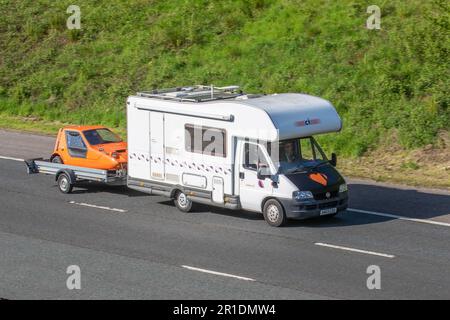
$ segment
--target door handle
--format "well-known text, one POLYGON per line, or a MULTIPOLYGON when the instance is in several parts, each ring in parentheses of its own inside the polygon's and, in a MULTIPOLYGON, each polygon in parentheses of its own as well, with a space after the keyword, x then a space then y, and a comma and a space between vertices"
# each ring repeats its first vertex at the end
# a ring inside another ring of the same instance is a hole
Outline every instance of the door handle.
POLYGON ((245 176, 244 172, 240 172, 239 174, 239 178, 242 179, 246 178, 245 177, 245 176))

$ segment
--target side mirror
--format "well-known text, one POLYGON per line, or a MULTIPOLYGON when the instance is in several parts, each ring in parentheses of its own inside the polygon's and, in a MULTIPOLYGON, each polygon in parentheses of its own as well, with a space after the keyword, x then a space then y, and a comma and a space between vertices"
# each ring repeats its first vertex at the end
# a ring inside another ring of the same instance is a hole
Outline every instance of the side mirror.
POLYGON ((265 180, 266 178, 270 178, 271 176, 270 168, 268 167, 260 167, 257 171, 257 178, 260 180, 265 180))
POLYGON ((337 164, 337 157, 335 153, 332 153, 331 156, 330 164, 335 167, 337 164))

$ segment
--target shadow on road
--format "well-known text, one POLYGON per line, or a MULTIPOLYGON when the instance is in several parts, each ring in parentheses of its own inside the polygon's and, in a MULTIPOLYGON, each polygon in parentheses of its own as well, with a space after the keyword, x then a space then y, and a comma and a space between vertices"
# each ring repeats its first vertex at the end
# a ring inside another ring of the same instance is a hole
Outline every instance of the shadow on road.
MULTIPOLYGON (((443 194, 422 192, 414 189, 400 189, 392 187, 384 186, 354 183, 349 185, 349 191, 350 197, 349 204, 349 208, 364 210, 397 215, 409 218, 424 219, 437 218, 441 221, 450 223, 450 195, 441 192, 443 194)), ((396 219, 394 218, 363 214, 354 214, 350 215, 340 214, 336 217, 322 217, 315 219, 295 221, 291 221, 287 226, 292 227, 340 227, 350 225, 378 223, 389 220, 396 219)), ((95 183, 86 183, 81 185, 74 189, 73 194, 92 193, 99 193, 103 192, 128 195, 130 197, 135 197, 148 196, 148 194, 129 189, 125 186, 107 186, 95 183)), ((248 220, 259 220, 263 219, 262 215, 253 212, 249 212, 242 210, 232 210, 200 204, 196 204, 193 213, 211 213, 236 217, 248 220)), ((168 200, 157 203, 174 207, 172 200, 168 200)))
MULTIPOLYGON (((349 203, 349 208, 371 211, 401 216, 406 218, 425 219, 438 218, 439 221, 450 223, 450 195, 421 192, 413 189, 400 189, 391 187, 363 184, 349 184, 349 191, 350 196, 349 203)), ((395 218, 373 215, 348 212, 352 214, 341 213, 334 217, 323 217, 300 221, 291 221, 286 227, 309 227, 318 228, 341 227, 368 224, 379 223, 391 220, 395 220, 395 218)))
MULTIPOLYGON (((206 213, 204 214, 210 213, 236 217, 248 220, 262 220, 263 218, 262 214, 258 214, 258 213, 241 210, 234 210, 217 207, 196 203, 192 210, 189 214, 201 214, 206 213)), ((171 199, 166 201, 161 201, 157 203, 168 206, 175 207, 174 203, 171 199)))
POLYGON ((441 217, 450 221, 450 195, 443 193, 442 194, 421 192, 413 189, 401 189, 383 186, 363 184, 349 184, 350 200, 349 207, 352 208, 398 215, 410 218, 427 219, 441 217))
POLYGON ((134 197, 149 196, 149 194, 144 193, 130 189, 125 186, 110 186, 100 183, 93 182, 89 183, 81 183, 75 187, 72 193, 74 194, 97 193, 110 193, 117 194, 126 195, 130 197, 134 197))

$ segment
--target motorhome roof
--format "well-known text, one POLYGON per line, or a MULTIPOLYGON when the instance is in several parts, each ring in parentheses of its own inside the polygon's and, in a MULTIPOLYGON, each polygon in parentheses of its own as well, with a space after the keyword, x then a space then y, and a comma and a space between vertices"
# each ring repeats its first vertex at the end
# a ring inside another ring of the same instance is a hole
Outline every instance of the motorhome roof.
POLYGON ((304 94, 292 93, 265 95, 248 95, 236 90, 240 87, 234 86, 218 88, 210 86, 196 86, 159 90, 138 93, 133 102, 136 108, 210 119, 233 122, 237 130, 259 130, 263 129, 272 130, 271 139, 277 139, 281 140, 330 132, 340 131, 342 126, 341 119, 332 104, 324 99, 304 94), (208 88, 214 92, 207 98, 205 94, 208 88))
POLYGON ((342 127, 342 122, 337 112, 332 104, 328 101, 324 99, 306 94, 289 93, 266 95, 249 99, 239 99, 239 103, 263 110, 268 114, 271 120, 278 131, 278 137, 280 140, 325 133, 340 131, 342 127))

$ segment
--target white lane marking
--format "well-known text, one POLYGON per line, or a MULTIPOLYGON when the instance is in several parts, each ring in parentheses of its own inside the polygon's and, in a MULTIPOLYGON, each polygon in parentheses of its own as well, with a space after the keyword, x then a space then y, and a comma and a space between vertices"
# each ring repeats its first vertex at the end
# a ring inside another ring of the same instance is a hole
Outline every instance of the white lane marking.
POLYGON ((360 253, 378 256, 389 258, 393 258, 395 257, 394 255, 376 252, 358 249, 347 247, 340 246, 329 244, 317 242, 316 241, 315 245, 326 247, 343 250, 360 253))
POLYGON ((16 158, 12 157, 0 156, 0 159, 10 160, 23 162, 24 160, 25 159, 16 158))
POLYGON ((71 204, 75 204, 76 205, 90 207, 99 209, 112 211, 124 213, 128 211, 123 209, 112 208, 104 206, 100 206, 86 203, 78 203, 74 201, 70 201, 69 203, 71 204))
POLYGON ((185 265, 182 265, 182 267, 190 270, 202 272, 212 274, 221 276, 234 278, 247 281, 257 281, 251 278, 244 277, 231 274, 224 273, 210 270, 193 267, 185 265))
POLYGON ((349 208, 347 210, 349 211, 374 215, 386 217, 393 218, 401 220, 430 224, 443 226, 450 227, 450 223, 435 221, 427 219, 422 219, 408 218, 401 216, 385 213, 370 211, 357 209, 349 208))

